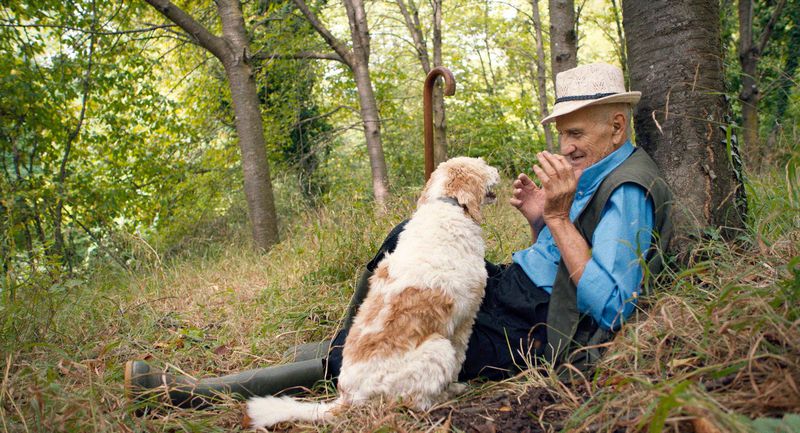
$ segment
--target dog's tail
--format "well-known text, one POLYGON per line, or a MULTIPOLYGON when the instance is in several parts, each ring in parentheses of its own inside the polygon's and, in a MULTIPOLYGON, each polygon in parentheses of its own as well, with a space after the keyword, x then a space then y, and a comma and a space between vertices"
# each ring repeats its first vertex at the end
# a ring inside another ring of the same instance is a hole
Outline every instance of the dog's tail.
POLYGON ((302 402, 290 397, 275 397, 269 396, 252 398, 248 400, 247 407, 243 423, 246 427, 271 427, 278 423, 286 421, 300 421, 315 422, 328 420, 332 415, 332 410, 340 406, 340 401, 326 402, 302 402))

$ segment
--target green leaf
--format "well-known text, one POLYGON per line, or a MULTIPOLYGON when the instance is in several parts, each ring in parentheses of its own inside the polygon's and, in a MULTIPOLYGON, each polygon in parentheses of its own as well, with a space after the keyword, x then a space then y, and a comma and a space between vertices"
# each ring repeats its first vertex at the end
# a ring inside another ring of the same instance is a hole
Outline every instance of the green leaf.
POLYGON ((782 419, 774 418, 759 418, 752 421, 752 425, 755 431, 762 433, 793 433, 800 432, 800 415, 794 414, 786 414, 782 419))

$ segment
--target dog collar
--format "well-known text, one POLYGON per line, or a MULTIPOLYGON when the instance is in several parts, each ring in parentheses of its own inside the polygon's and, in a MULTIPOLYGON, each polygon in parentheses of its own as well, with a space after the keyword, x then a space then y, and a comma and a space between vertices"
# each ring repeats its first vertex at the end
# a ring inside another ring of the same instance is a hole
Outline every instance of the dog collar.
POLYGON ((437 200, 449 204, 462 208, 464 207, 454 198, 450 197, 438 197, 437 200))

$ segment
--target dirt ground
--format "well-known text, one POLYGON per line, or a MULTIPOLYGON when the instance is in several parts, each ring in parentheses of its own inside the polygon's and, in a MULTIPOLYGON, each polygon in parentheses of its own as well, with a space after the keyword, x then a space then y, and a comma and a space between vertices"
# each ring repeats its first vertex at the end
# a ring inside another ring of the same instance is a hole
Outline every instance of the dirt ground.
POLYGON ((450 418, 451 427, 469 433, 482 433, 513 432, 530 433, 559 431, 568 415, 566 411, 558 408, 559 403, 551 392, 544 388, 530 388, 520 395, 505 391, 488 395, 460 404, 456 407, 441 409, 433 416, 442 416, 450 418))

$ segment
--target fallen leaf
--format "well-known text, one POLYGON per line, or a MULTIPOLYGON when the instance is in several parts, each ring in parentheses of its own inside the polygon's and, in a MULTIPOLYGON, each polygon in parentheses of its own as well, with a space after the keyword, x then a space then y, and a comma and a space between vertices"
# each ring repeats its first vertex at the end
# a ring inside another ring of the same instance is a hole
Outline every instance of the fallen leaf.
POLYGON ((673 359, 668 363, 668 367, 671 368, 675 368, 683 366, 691 365, 695 364, 694 363, 697 359, 697 357, 691 357, 689 358, 677 359, 673 359))
POLYGON ((220 356, 225 355, 231 353, 231 348, 227 344, 223 344, 213 350, 213 353, 220 356))
POLYGON ((695 433, 722 433, 720 429, 715 426, 708 418, 704 417, 693 418, 692 423, 695 433))
POLYGON ((438 433, 448 433, 451 431, 452 419, 452 410, 448 415, 447 419, 445 421, 442 426, 438 429, 438 433))

